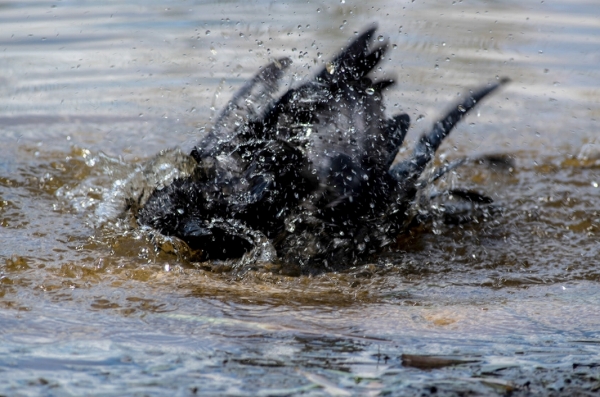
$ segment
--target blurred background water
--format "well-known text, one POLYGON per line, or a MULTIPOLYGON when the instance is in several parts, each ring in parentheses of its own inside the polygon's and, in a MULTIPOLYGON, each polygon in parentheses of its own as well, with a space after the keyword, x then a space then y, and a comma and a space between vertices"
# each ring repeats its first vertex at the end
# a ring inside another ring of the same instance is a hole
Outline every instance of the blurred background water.
POLYGON ((0 3, 0 372, 0 394, 9 395, 330 395, 506 394, 592 394, 600 388, 600 312, 599 308, 600 158, 597 121, 600 114, 600 5, 593 1, 340 1, 329 2, 209 1, 25 1, 0 3), (289 55, 295 63, 286 83, 292 86, 316 71, 353 36, 377 21, 380 34, 394 45, 378 73, 395 77, 398 84, 386 94, 388 113, 407 112, 413 121, 406 148, 437 119, 458 94, 502 76, 511 77, 512 83, 481 106, 456 129, 440 151, 442 158, 499 154, 512 158, 513 168, 500 172, 483 166, 462 168, 446 183, 472 187, 491 195, 504 209, 500 216, 482 224, 455 226, 434 225, 399 242, 397 253, 346 273, 306 277, 281 277, 264 271, 235 275, 198 269, 179 255, 156 251, 153 243, 135 231, 120 229, 99 216, 97 209, 119 178, 162 149, 176 147, 189 151, 234 91, 271 59, 289 55), (453 365, 411 363, 407 355, 434 355, 466 362, 453 365))

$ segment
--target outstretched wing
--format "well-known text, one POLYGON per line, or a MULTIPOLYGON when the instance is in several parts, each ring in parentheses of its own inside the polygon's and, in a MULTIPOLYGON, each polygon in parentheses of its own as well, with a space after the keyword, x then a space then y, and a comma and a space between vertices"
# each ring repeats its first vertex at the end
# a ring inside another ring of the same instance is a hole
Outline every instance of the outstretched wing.
POLYGON ((219 115, 212 129, 193 150, 191 155, 198 161, 204 158, 218 155, 225 147, 229 148, 234 146, 242 135, 248 132, 248 125, 259 118, 274 100, 274 95, 279 91, 279 82, 285 71, 292 62, 290 58, 281 58, 267 65, 238 91, 219 115))
POLYGON ((416 145, 410 158, 395 165, 391 168, 390 173, 399 183, 402 191, 409 192, 414 190, 414 185, 421 175, 427 165, 431 160, 444 139, 446 138, 457 123, 485 97, 503 85, 509 82, 509 79, 503 78, 498 83, 485 86, 469 94, 463 102, 455 104, 445 116, 437 122, 429 133, 423 134, 416 145))
POLYGON ((395 82, 389 79, 372 81, 369 75, 375 66, 383 59, 388 47, 387 41, 372 41, 376 27, 371 27, 352 41, 331 61, 318 72, 313 80, 295 89, 288 91, 273 107, 264 120, 265 128, 272 136, 292 142, 303 151, 315 175, 319 177, 323 192, 324 206, 332 208, 358 197, 365 181, 379 174, 385 174, 391 157, 402 140, 408 121, 403 117, 389 121, 385 118, 382 91, 395 82), (391 139, 397 144, 388 144, 391 139))

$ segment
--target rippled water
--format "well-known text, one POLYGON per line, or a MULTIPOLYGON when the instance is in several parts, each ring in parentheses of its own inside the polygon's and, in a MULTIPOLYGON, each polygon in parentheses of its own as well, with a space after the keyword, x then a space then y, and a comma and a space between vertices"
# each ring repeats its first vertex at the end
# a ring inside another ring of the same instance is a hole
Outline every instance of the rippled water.
POLYGON ((600 243, 600 151, 597 120, 600 114, 600 8, 594 1, 393 1, 345 2, 127 2, 7 2, 0 4, 0 209, 0 394, 11 395, 282 395, 412 395, 471 393, 479 394, 592 395, 600 389, 600 243), (413 121, 408 148, 458 94, 500 76, 509 76, 513 83, 485 103, 454 131, 439 153, 446 158, 500 154, 513 159, 508 170, 472 163, 443 183, 474 188, 492 196, 502 211, 489 221, 459 226, 430 225, 411 235, 400 236, 396 251, 360 268, 312 277, 275 276, 268 268, 242 273, 221 272, 218 265, 195 267, 181 251, 156 251, 154 242, 133 227, 115 222, 106 200, 116 182, 127 177, 161 149, 176 147, 188 152, 216 112, 237 88, 271 57, 290 56, 295 62, 289 85, 314 71, 354 35, 376 20, 380 33, 396 44, 382 70, 399 81, 386 100, 389 112, 409 112, 413 121))

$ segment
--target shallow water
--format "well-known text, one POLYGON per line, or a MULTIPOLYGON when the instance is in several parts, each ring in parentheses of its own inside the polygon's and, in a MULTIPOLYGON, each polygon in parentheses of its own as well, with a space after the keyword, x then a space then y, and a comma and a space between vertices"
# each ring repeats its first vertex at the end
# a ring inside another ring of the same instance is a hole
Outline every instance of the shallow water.
POLYGON ((335 3, 213 2, 103 2, 18 2, 0 4, 0 136, 0 388, 2 395, 257 395, 367 395, 476 394, 568 395, 600 391, 600 262, 600 151, 597 122, 600 112, 599 6, 593 1, 496 2, 486 1, 358 2, 347 0, 335 3), (381 34, 396 44, 380 73, 397 76, 398 85, 387 94, 388 113, 406 111, 414 121, 407 148, 461 92, 500 76, 509 76, 513 83, 485 102, 454 131, 439 153, 444 158, 501 154, 514 160, 509 170, 472 163, 443 183, 476 189, 492 196, 501 210, 495 217, 462 227, 432 224, 411 235, 399 237, 397 250, 361 267, 313 277, 283 277, 264 269, 235 274, 190 264, 183 253, 157 251, 149 236, 109 218, 115 209, 105 204, 115 184, 160 150, 177 146, 187 153, 217 111, 241 84, 272 57, 289 56, 295 61, 289 85, 314 71, 354 35, 376 20, 381 34))

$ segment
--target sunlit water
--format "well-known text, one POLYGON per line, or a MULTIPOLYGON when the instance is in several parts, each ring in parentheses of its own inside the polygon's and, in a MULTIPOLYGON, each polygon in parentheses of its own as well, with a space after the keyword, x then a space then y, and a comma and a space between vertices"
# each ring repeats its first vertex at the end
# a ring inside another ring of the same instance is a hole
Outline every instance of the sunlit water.
POLYGON ((592 394, 600 389, 600 242, 600 145, 597 119, 600 115, 600 7, 593 1, 496 2, 488 1, 344 1, 338 2, 126 2, 17 2, 0 4, 0 301, 0 394, 11 395, 292 395, 414 395, 471 392, 477 394, 592 394), (106 203, 116 184, 130 176, 161 149, 176 147, 188 152, 215 114, 241 84, 272 57, 291 56, 295 65, 287 83, 291 85, 315 71, 357 32, 378 21, 379 32, 395 44, 380 73, 395 76, 399 83, 387 96, 388 112, 409 112, 413 122, 408 148, 459 93, 504 75, 513 82, 481 106, 456 129, 440 151, 444 158, 501 154, 514 159, 511 169, 496 169, 483 164, 465 166, 443 183, 476 189, 492 196, 502 211, 488 221, 460 226, 430 225, 415 234, 400 237, 396 251, 349 272, 308 277, 280 277, 265 269, 243 273, 219 272, 219 265, 193 266, 179 250, 159 251, 147 235, 110 217, 117 210, 106 203), (425 369, 401 355, 432 355, 470 362, 425 369))

